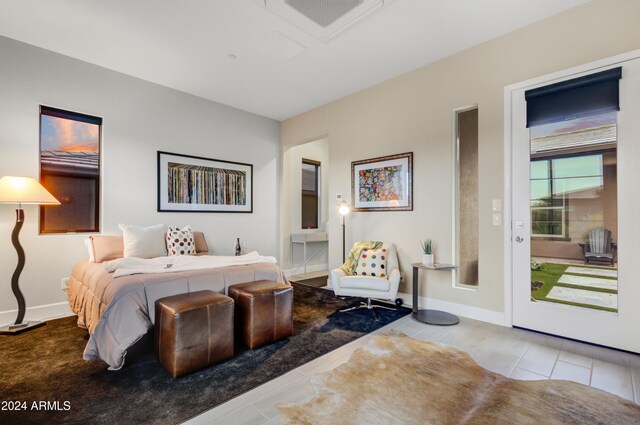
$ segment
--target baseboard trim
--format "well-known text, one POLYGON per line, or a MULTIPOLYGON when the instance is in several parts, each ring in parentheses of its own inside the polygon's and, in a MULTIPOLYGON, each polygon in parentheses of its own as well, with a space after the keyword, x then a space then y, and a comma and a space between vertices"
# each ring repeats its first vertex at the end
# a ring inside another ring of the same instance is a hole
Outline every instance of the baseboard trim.
MULTIPOLYGON (((33 320, 43 321, 74 315, 67 302, 61 302, 52 304, 31 307, 27 308, 24 321, 35 321, 33 320)), ((14 322, 17 315, 18 310, 17 309, 0 312, 0 326, 11 324, 14 322)))
MULTIPOLYGON (((477 320, 502 326, 510 327, 511 325, 507 324, 504 312, 495 311, 467 305, 461 304, 425 297, 419 297, 419 304, 421 308, 427 308, 441 310, 470 319, 477 320)), ((404 305, 412 307, 412 295, 405 293, 398 293, 398 297, 403 299, 404 305)))
MULTIPOLYGON (((328 270, 328 264, 316 264, 312 265, 307 265, 307 273, 328 270)), ((285 276, 290 277, 294 275, 299 275, 305 273, 304 267, 298 267, 296 268, 284 270, 285 276)))

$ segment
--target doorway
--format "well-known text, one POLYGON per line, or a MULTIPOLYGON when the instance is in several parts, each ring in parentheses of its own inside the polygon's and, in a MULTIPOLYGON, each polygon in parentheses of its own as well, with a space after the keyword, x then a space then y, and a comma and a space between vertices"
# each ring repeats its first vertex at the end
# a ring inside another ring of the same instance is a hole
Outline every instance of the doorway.
POLYGON ((508 88, 511 102, 511 239, 510 243, 513 322, 514 326, 640 353, 640 343, 635 328, 640 321, 640 270, 633 263, 640 250, 635 245, 640 228, 633 217, 640 206, 640 198, 633 187, 640 177, 638 140, 640 136, 640 100, 632 94, 640 91, 640 59, 627 58, 567 73, 508 88), (595 84, 582 94, 600 96, 597 100, 575 97, 583 84, 595 84), (606 87, 597 86, 606 80, 606 87))
POLYGON ((288 148, 284 154, 284 165, 285 215, 286 219, 285 230, 284 258, 283 263, 287 265, 285 271, 288 277, 296 281, 312 279, 316 279, 319 286, 324 277, 324 285, 328 274, 328 241, 327 224, 330 209, 329 194, 329 140, 324 138, 288 148))

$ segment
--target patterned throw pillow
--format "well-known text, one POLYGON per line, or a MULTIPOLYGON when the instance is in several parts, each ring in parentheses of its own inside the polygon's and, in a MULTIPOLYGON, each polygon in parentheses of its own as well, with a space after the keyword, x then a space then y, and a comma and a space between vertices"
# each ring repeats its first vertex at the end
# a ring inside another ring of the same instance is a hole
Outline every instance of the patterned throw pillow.
POLYGON ((356 269, 356 275, 361 276, 368 276, 385 278, 387 274, 386 266, 387 248, 381 248, 379 249, 375 249, 363 250, 360 255, 356 269))
POLYGON ((176 227, 169 226, 166 237, 168 254, 169 256, 188 255, 196 255, 196 251, 193 233, 190 226, 186 226, 181 229, 176 227))

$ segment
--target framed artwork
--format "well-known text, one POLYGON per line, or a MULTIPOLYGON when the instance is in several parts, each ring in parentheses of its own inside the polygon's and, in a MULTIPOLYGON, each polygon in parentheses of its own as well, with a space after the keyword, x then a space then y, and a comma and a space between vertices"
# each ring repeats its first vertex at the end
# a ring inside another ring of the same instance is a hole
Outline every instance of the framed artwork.
POLYGON ((158 200, 157 211, 162 212, 217 212, 252 213, 252 206, 253 166, 249 164, 192 156, 158 151, 158 200))
POLYGON ((412 172, 413 152, 400 154, 357 161, 352 162, 352 198, 354 211, 413 211, 413 189, 412 172))

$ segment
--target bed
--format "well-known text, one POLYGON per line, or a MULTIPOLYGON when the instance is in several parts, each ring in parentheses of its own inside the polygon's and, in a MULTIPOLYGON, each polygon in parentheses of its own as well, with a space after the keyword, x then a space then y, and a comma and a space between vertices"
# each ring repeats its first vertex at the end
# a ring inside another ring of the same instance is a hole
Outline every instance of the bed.
POLYGON ((71 308, 78 316, 78 326, 88 329, 90 337, 83 354, 84 360, 101 359, 108 364, 110 370, 117 370, 123 367, 128 348, 137 342, 152 328, 155 315, 154 306, 156 299, 181 293, 203 290, 211 290, 225 294, 230 285, 265 279, 284 283, 288 283, 281 268, 276 264, 269 262, 256 262, 249 264, 181 271, 165 270, 161 273, 145 273, 127 274, 117 277, 104 264, 82 260, 74 266, 69 280, 67 292, 71 308))

